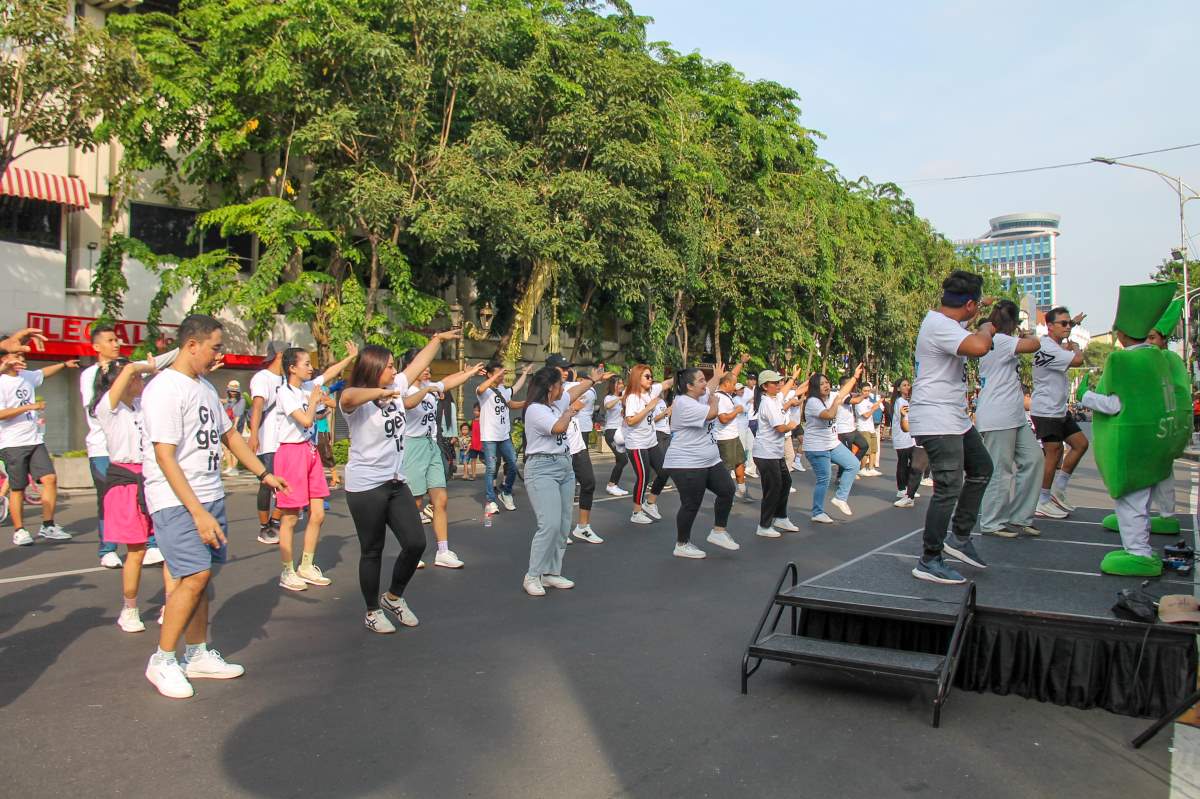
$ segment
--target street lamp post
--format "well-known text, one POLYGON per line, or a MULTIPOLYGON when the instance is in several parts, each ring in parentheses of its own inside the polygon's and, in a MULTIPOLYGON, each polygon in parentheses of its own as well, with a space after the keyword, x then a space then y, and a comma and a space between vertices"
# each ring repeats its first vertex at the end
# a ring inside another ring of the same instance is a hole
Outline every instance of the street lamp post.
MULTIPOLYGON (((490 333, 495 314, 490 302, 486 302, 479 312, 480 327, 465 320, 463 306, 457 301, 450 306, 449 311, 450 320, 453 327, 461 327, 463 331, 463 338, 456 339, 456 358, 459 372, 465 370, 465 351, 464 342, 468 339, 477 341, 485 339, 490 333)), ((465 415, 465 409, 463 403, 463 385, 460 384, 456 391, 456 402, 459 413, 465 415)))
POLYGON ((1192 365, 1189 357, 1191 348, 1190 343, 1191 318, 1190 304, 1192 297, 1190 290, 1188 256, 1188 246, 1184 213, 1186 202, 1200 198, 1200 194, 1178 176, 1173 176, 1152 168, 1104 157, 1092 157, 1093 162, 1124 167, 1151 173, 1160 177, 1177 194, 1179 206, 1180 247, 1179 252, 1182 261, 1184 313, 1183 359, 1188 369, 1189 379, 1194 380, 1192 365))

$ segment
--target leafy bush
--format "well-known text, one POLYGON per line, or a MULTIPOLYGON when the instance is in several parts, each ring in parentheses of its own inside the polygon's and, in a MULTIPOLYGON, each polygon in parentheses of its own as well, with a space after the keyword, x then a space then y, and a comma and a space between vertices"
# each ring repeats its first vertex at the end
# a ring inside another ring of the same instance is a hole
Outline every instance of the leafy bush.
POLYGON ((335 441, 332 445, 332 450, 335 464, 340 465, 345 465, 348 461, 350 441, 348 438, 335 441))

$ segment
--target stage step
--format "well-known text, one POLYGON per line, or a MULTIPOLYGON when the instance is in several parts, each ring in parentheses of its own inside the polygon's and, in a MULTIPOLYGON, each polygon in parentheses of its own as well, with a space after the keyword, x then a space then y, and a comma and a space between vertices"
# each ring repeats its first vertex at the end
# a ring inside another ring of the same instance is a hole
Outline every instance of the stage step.
POLYGON ((751 657, 801 664, 834 667, 841 669, 933 682, 937 681, 945 661, 945 655, 931 654, 859 645, 779 633, 771 633, 749 648, 751 657))
POLYGON ((917 597, 880 594, 867 591, 849 590, 805 585, 801 584, 780 591, 776 598, 778 605, 868 617, 919 622, 953 627, 957 622, 966 587, 949 587, 945 594, 945 601, 917 597))

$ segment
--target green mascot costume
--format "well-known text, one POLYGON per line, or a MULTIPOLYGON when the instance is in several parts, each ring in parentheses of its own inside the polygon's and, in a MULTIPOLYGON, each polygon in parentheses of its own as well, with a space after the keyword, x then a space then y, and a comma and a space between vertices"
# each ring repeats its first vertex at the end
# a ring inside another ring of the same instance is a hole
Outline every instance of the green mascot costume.
POLYGON ((1106 487, 1114 499, 1123 550, 1107 553, 1100 568, 1106 574, 1155 576, 1161 573, 1162 565, 1149 543, 1153 496, 1163 483, 1173 481, 1174 460, 1182 453, 1190 437, 1190 398, 1186 374, 1181 375, 1164 351, 1144 342, 1171 303, 1177 287, 1175 283, 1151 283, 1120 287, 1118 310, 1113 329, 1123 347, 1109 355, 1100 381, 1094 392, 1083 385, 1081 403, 1094 411, 1093 427, 1095 459, 1106 487))

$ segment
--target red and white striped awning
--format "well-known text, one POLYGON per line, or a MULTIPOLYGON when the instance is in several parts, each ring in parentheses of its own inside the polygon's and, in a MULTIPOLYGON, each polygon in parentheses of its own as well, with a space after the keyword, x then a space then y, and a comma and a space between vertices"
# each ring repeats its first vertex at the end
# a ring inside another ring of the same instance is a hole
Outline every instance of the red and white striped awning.
POLYGON ((88 190, 83 181, 76 177, 61 176, 17 167, 10 165, 0 180, 0 195, 9 195, 17 197, 47 201, 65 205, 71 211, 86 209, 90 206, 88 190))

